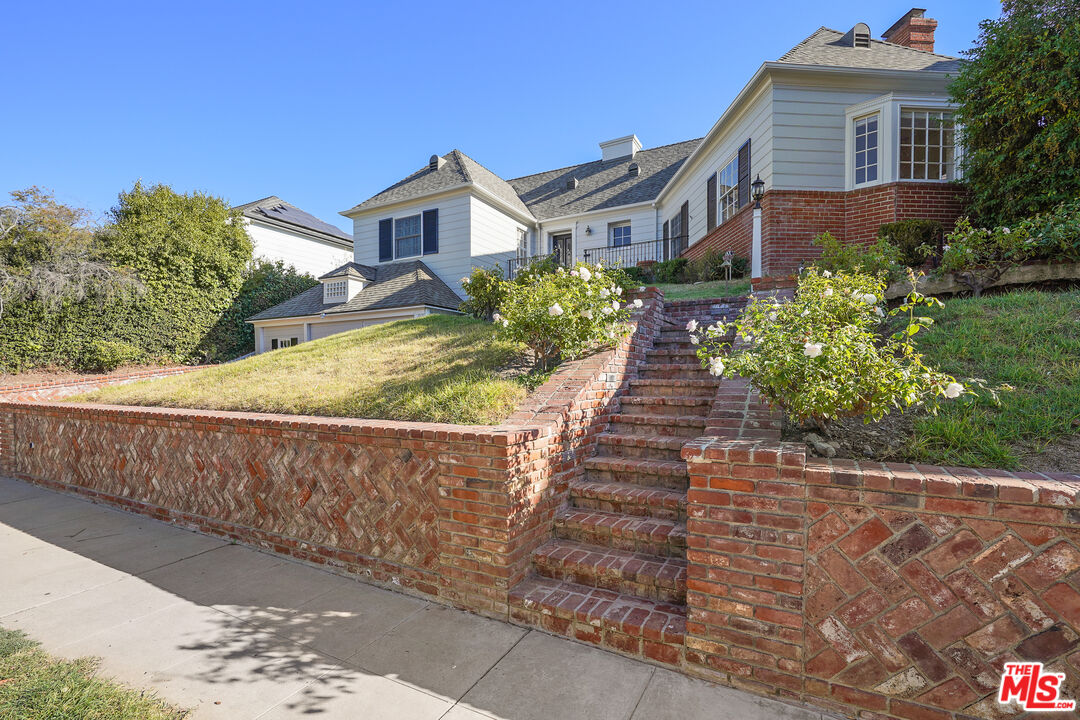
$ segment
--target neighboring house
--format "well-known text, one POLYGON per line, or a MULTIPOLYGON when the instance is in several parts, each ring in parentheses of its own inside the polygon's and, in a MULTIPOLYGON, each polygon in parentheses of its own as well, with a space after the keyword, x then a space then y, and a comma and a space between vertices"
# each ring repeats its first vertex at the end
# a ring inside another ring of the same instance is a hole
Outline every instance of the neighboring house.
POLYGON ((236 207, 243 212, 247 231, 254 244, 254 256, 277 260, 293 266, 299 271, 316 277, 352 259, 353 253, 352 237, 338 228, 317 218, 276 196, 269 197, 236 207))
MULTIPOLYGON (((959 59, 933 53, 935 21, 913 8, 883 34, 885 41, 873 40, 867 25, 859 22, 846 33, 821 27, 777 61, 763 63, 705 137, 644 150, 635 134, 601 143, 599 160, 506 181, 458 150, 431 157, 426 167, 341 214, 353 220, 354 262, 380 271, 400 263, 419 264, 460 295, 462 279, 475 267, 500 267, 510 276, 533 258, 553 254, 567 265, 577 259, 625 265, 731 250, 747 258, 753 253, 751 183, 759 176, 764 184, 757 284, 780 283, 819 253, 810 241, 826 229, 847 242, 871 242, 881 224, 904 218, 932 218, 950 226, 962 209, 963 189, 956 183, 960 157, 946 84, 961 66, 959 59)), ((347 305, 360 301, 366 290, 348 290, 347 305)))

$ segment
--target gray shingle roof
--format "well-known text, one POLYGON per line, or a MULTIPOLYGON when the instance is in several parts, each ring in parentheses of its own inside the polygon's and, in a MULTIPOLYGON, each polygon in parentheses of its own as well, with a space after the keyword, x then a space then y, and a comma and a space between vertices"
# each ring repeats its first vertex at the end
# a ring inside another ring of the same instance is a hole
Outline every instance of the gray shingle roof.
POLYGON ((243 212, 244 216, 254 220, 275 223, 280 223, 333 236, 338 239, 352 243, 351 236, 335 226, 323 221, 276 196, 272 196, 236 207, 243 212))
POLYGON ((782 63, 874 69, 907 70, 958 71, 963 61, 954 57, 933 53, 879 40, 871 39, 869 48, 857 48, 841 41, 846 34, 829 28, 822 27, 778 59, 782 63))
POLYGON ((346 303, 323 303, 323 288, 321 284, 290 299, 250 317, 248 321, 316 315, 324 313, 328 316, 345 313, 419 305, 425 305, 456 310, 463 300, 420 260, 383 265, 373 268, 358 266, 375 272, 375 279, 346 303))
POLYGON ((367 281, 375 281, 377 274, 377 268, 360 264, 353 262, 349 262, 324 274, 317 279, 322 280, 337 277, 355 277, 367 281))
POLYGON ((456 149, 442 157, 446 161, 436 170, 427 166, 352 208, 345 213, 391 204, 436 192, 475 183, 527 217, 532 217, 530 211, 507 182, 460 151, 456 149))
POLYGON ((701 138, 639 151, 633 158, 628 157, 607 161, 600 160, 513 179, 508 182, 539 220, 654 200, 668 181, 700 142, 701 138), (639 166, 639 174, 635 177, 629 176, 628 167, 632 162, 639 166), (577 178, 577 188, 568 189, 567 182, 577 178))

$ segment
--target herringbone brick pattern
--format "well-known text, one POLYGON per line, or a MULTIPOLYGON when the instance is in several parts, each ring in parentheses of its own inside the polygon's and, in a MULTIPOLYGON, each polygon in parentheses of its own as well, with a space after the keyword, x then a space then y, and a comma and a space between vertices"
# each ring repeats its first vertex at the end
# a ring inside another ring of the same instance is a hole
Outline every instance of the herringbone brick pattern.
POLYGON ((1077 530, 1043 525, 913 511, 903 508, 811 502, 806 573, 806 672, 811 690, 875 711, 891 710, 895 715, 918 704, 990 718, 1002 715, 994 696, 1005 661, 1037 660, 1070 677, 1065 697, 1080 697, 1080 657, 1077 630, 1080 625, 1080 534, 1077 530))
POLYGON ((19 415, 14 455, 19 475, 45 478, 194 515, 227 520, 233 524, 358 553, 412 567, 433 570, 438 568, 438 456, 402 446, 393 440, 361 444, 320 440, 314 437, 289 437, 281 434, 198 432, 189 427, 150 423, 112 422, 72 416, 59 423, 38 414, 19 415))

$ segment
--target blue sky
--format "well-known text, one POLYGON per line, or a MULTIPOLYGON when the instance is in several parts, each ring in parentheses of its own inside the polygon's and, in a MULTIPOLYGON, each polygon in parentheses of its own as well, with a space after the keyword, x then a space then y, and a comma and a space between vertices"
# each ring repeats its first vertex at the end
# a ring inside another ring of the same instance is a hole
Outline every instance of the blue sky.
MULTIPOLYGON (((634 132, 647 148, 704 135, 763 60, 774 60, 821 25, 845 31, 860 20, 868 23, 875 38, 912 6, 904 2, 675 2, 421 2, 183 2, 41 2, 8 3, 0 59, 6 96, 0 115, 0 191, 36 185, 53 189, 61 200, 102 213, 136 180, 210 192, 237 204, 275 194, 349 231, 349 221, 337 214, 424 165, 430 155, 458 148, 506 179, 599 158, 598 142, 634 132)), ((952 55, 971 46, 981 19, 999 15, 1000 3, 990 0, 951 0, 926 9, 938 21, 937 50, 952 55)))

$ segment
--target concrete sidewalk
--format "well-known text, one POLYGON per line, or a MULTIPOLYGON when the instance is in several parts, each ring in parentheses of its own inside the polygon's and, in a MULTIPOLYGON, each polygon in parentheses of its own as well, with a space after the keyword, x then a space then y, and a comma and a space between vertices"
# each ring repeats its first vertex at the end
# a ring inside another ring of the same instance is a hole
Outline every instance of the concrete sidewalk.
POLYGON ((820 720, 828 715, 711 684, 582 645, 383 590, 278 557, 0 477, 0 627, 23 630, 57 656, 101 656, 103 672, 131 686, 151 688, 171 703, 194 709, 193 718, 293 718, 316 714, 324 718, 384 718, 428 720, 545 719, 820 720))

